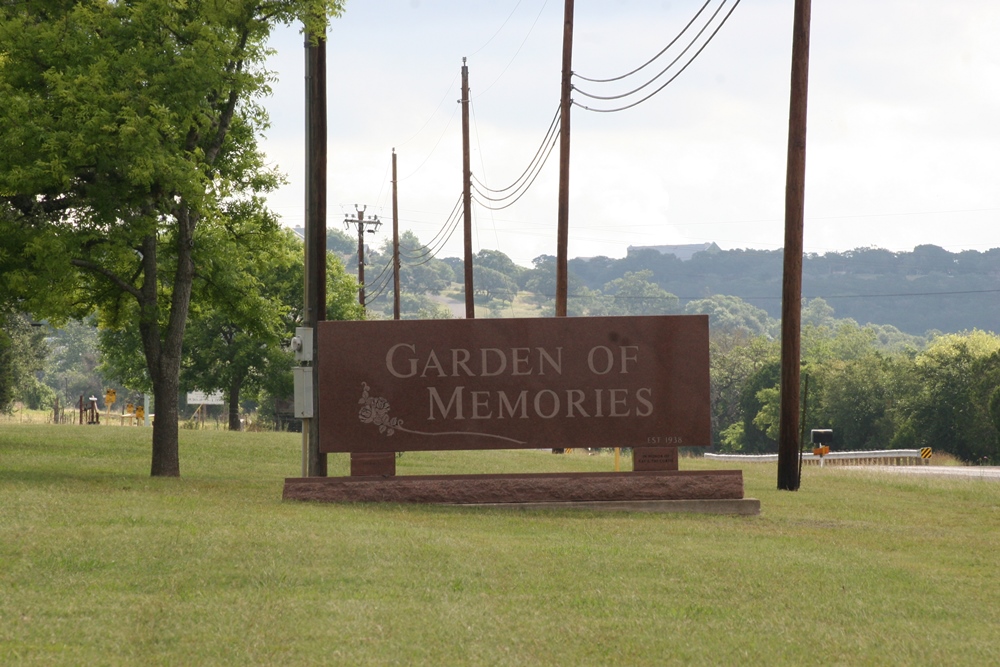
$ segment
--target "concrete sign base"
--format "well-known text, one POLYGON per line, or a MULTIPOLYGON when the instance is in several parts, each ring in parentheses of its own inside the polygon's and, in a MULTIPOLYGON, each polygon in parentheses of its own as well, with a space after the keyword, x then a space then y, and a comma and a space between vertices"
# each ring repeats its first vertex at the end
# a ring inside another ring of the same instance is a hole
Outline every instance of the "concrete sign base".
POLYGON ((287 500, 307 500, 325 502, 382 502, 415 503, 482 504, 626 502, 676 500, 744 500, 742 470, 721 471, 663 471, 620 473, 569 473, 379 477, 289 478, 285 480, 283 498, 287 500))
POLYGON ((745 498, 737 500, 719 499, 695 500, 608 501, 529 503, 506 503, 472 504, 460 505, 464 507, 483 507, 525 510, 575 510, 621 512, 675 513, 720 514, 732 515, 755 516, 760 514, 760 500, 751 498, 745 498))

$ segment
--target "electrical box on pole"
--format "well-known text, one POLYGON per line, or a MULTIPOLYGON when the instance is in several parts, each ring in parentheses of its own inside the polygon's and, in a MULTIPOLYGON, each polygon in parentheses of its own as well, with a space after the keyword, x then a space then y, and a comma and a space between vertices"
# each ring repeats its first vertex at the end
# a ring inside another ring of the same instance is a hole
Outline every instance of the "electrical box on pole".
POLYGON ((297 327, 295 334, 291 341, 291 348, 294 353, 296 361, 313 361, 313 328, 309 327, 297 327))
POLYGON ((294 417, 302 419, 310 419, 314 416, 313 399, 313 384, 312 367, 293 367, 294 407, 294 417))

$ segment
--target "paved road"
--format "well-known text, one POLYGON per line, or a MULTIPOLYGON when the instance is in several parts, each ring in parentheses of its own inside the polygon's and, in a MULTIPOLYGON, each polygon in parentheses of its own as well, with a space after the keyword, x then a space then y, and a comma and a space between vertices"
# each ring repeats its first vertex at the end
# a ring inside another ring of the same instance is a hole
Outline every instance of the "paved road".
POLYGON ((465 301, 458 301, 442 295, 426 294, 430 299, 436 303, 447 308, 451 312, 453 317, 461 319, 465 317, 465 301))
POLYGON ((972 478, 996 481, 1000 481, 1000 467, 992 466, 842 466, 830 466, 831 469, 855 470, 860 469, 872 471, 902 474, 914 474, 972 478))

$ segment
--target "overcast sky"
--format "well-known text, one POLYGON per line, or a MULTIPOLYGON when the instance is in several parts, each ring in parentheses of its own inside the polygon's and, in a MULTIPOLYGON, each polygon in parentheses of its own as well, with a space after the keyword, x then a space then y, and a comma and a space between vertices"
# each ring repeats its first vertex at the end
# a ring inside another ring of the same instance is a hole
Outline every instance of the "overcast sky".
MULTIPOLYGON (((813 0, 807 162, 805 250, 819 253, 871 246, 907 251, 920 244, 935 244, 951 250, 1000 248, 1000 2, 994 0, 813 0)), ((563 3, 559 0, 348 0, 345 13, 328 31, 329 186, 327 226, 344 229, 343 219, 358 203, 388 222, 391 218, 391 150, 398 154, 400 228, 429 243, 441 230, 461 193, 460 74, 463 56, 468 58, 471 98, 471 163, 475 178, 500 191, 524 172, 541 144, 559 102, 563 3)), ((572 108, 569 256, 624 256, 629 245, 716 243, 723 248, 779 249, 782 243, 793 0, 744 0, 692 64, 657 95, 627 111, 598 113, 572 108)), ((614 78, 643 64, 673 40, 704 4, 704 0, 576 0, 573 72, 591 78, 614 78)), ((267 106, 273 123, 262 148, 290 180, 269 202, 289 227, 304 223, 303 40, 295 25, 275 35, 271 64, 279 78, 267 106)), ((526 267, 540 254, 556 254, 558 148, 523 199, 500 212, 473 205, 473 249, 498 249, 526 267)), ((609 95, 641 85, 680 52, 675 46, 660 67, 650 66, 621 85, 576 82, 575 102, 606 108, 616 103, 590 101, 581 91, 609 95)), ((438 256, 462 256, 460 227, 438 256)), ((371 239, 377 244, 391 232, 387 224, 371 239)), ((712 0, 701 19, 723 2, 712 0)))

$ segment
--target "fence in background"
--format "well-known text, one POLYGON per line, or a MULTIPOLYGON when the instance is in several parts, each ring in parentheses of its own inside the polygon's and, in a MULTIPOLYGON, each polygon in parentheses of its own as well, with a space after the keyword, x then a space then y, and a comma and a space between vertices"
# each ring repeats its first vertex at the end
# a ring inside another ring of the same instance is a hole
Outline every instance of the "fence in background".
MULTIPOLYGON (((802 453, 802 459, 804 465, 921 465, 926 465, 930 463, 929 452, 924 452, 920 449, 899 449, 893 450, 858 451, 832 451, 822 456, 811 453, 802 453)), ((705 459, 734 462, 777 462, 778 454, 744 455, 705 453, 705 459)))

